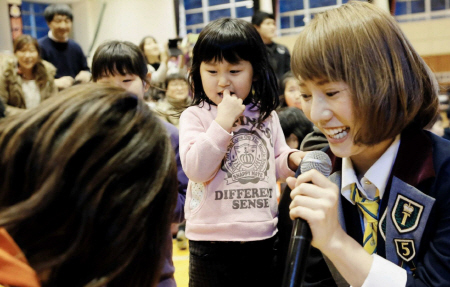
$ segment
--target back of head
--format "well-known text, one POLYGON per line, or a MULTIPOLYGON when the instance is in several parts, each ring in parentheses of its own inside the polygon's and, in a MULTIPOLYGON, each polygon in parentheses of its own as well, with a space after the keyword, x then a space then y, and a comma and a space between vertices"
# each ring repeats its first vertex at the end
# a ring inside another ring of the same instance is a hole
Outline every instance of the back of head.
POLYGON ((95 84, 88 84, 73 87, 50 99, 45 104, 0 122, 0 202, 3 207, 0 214, 0 225, 7 229, 24 252, 30 264, 38 273, 50 271, 48 280, 43 282, 43 286, 96 286, 151 286, 156 282, 161 267, 162 251, 166 248, 167 236, 176 197, 176 172, 171 145, 163 124, 147 107, 143 101, 119 88, 95 84))
POLYGON ((193 105, 197 105, 203 102, 213 103, 207 98, 203 88, 200 73, 200 66, 202 62, 219 62, 226 61, 230 63, 237 63, 242 60, 250 62, 253 69, 253 76, 254 80, 252 84, 254 92, 247 97, 246 102, 252 102, 259 107, 261 114, 261 118, 264 119, 277 107, 279 102, 278 95, 278 87, 275 74, 269 63, 265 46, 260 36, 255 28, 249 23, 240 19, 222 18, 209 23, 202 31, 194 47, 192 65, 190 73, 191 83, 191 88, 194 94, 193 105))
POLYGON ((396 136, 406 127, 412 125, 422 128, 430 124, 437 113, 437 82, 431 71, 409 42, 392 16, 375 5, 359 1, 355 1, 316 15, 300 34, 295 45, 291 61, 293 72, 304 81, 315 80, 343 81, 349 86, 353 99, 353 108, 359 129, 355 137, 355 143, 371 145, 396 136))
POLYGON ((260 26, 263 21, 268 18, 273 20, 275 19, 273 14, 270 14, 266 12, 260 11, 256 11, 252 17, 251 23, 256 26, 260 26))
POLYGON ((145 82, 148 70, 145 57, 139 48, 133 43, 126 41, 115 41, 109 41, 102 44, 96 49, 92 63, 92 78, 95 83, 101 77, 109 75, 114 75, 118 73, 122 75, 131 74, 138 75, 145 82))
POLYGON ((69 5, 65 4, 50 4, 44 11, 44 17, 47 22, 48 23, 52 21, 55 15, 62 15, 67 16, 72 22, 73 20, 73 15, 72 10, 69 5))

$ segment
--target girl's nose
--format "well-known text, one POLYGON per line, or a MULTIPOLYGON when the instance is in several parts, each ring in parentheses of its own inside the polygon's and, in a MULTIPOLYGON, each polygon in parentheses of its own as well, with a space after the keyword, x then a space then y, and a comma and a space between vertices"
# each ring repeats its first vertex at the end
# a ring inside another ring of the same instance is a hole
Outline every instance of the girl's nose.
POLYGON ((223 76, 222 75, 219 79, 218 85, 221 87, 225 87, 230 85, 230 83, 227 77, 223 76))

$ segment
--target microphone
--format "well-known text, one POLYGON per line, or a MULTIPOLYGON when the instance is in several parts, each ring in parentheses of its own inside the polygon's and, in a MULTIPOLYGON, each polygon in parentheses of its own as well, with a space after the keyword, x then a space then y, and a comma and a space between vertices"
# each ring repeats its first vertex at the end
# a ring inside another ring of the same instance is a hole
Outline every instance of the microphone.
MULTIPOLYGON (((312 235, 309 225, 304 219, 297 218, 294 222, 290 240, 283 282, 283 287, 295 287, 302 286, 305 273, 312 235)), ((310 170, 315 169, 327 177, 330 175, 332 167, 331 161, 329 157, 325 152, 319 151, 313 151, 306 154, 302 160, 300 166, 301 173, 304 173, 310 170)), ((296 175, 298 177, 298 170, 296 175)))

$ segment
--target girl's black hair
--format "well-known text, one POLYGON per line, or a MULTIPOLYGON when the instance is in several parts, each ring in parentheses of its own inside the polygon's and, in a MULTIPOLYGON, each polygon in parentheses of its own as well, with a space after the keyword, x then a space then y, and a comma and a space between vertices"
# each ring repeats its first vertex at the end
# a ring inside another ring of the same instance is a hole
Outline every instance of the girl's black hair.
POLYGON ((98 47, 94 55, 92 63, 92 80, 95 82, 102 77, 108 75, 114 75, 118 73, 122 75, 131 74, 139 76, 141 80, 146 81, 148 70, 145 57, 139 48, 134 44, 130 42, 112 40, 114 41, 109 41, 102 44, 98 47))
POLYGON ((251 91, 244 103, 245 104, 253 103, 253 107, 257 106, 260 111, 260 121, 265 120, 270 114, 279 105, 278 86, 275 74, 269 63, 266 48, 257 30, 249 23, 243 20, 227 18, 222 18, 209 23, 201 32, 193 50, 193 56, 192 67, 190 73, 191 87, 193 94, 193 100, 192 105, 198 105, 205 102, 214 105, 208 98, 204 92, 200 74, 200 66, 202 62, 220 61, 224 60, 233 64, 243 60, 250 62, 253 69, 253 76, 254 80, 252 85, 254 93, 251 91))

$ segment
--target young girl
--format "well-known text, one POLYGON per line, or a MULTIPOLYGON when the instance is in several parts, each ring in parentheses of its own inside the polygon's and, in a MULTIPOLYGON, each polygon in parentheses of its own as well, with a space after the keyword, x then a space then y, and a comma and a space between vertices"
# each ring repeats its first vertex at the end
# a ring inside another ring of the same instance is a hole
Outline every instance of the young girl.
MULTIPOLYGON (((333 172, 328 179, 313 169, 295 179, 289 178, 288 183, 293 189, 291 195, 293 199, 290 214, 292 218, 301 217, 309 223, 313 234, 312 245, 320 250, 325 257, 335 281, 343 279, 353 286, 450 286, 450 158, 450 143, 424 130, 425 126, 430 126, 438 111, 437 83, 431 71, 413 48, 392 16, 372 4, 356 1, 315 16, 298 38, 293 55, 293 71, 301 80, 303 110, 309 119, 327 136, 330 148, 328 152, 333 163, 333 172)), ((311 284, 331 279, 329 270, 318 270, 318 264, 310 267, 316 278, 309 277, 311 284)))
POLYGON ((280 102, 281 100, 280 107, 295 107, 301 110, 301 96, 299 82, 291 71, 286 73, 283 77, 281 81, 281 87, 280 91, 283 93, 280 97, 280 102))
POLYGON ((301 153, 287 146, 275 110, 278 104, 277 85, 274 73, 269 65, 265 48, 260 36, 252 25, 242 20, 223 18, 208 24, 200 34, 193 51, 193 63, 190 75, 194 94, 193 105, 182 113, 180 121, 180 153, 184 172, 190 178, 185 209, 186 219, 186 235, 190 240, 190 286, 264 286, 268 284, 271 269, 273 237, 277 233, 276 225, 277 221, 276 180, 293 174, 300 161, 301 153))

